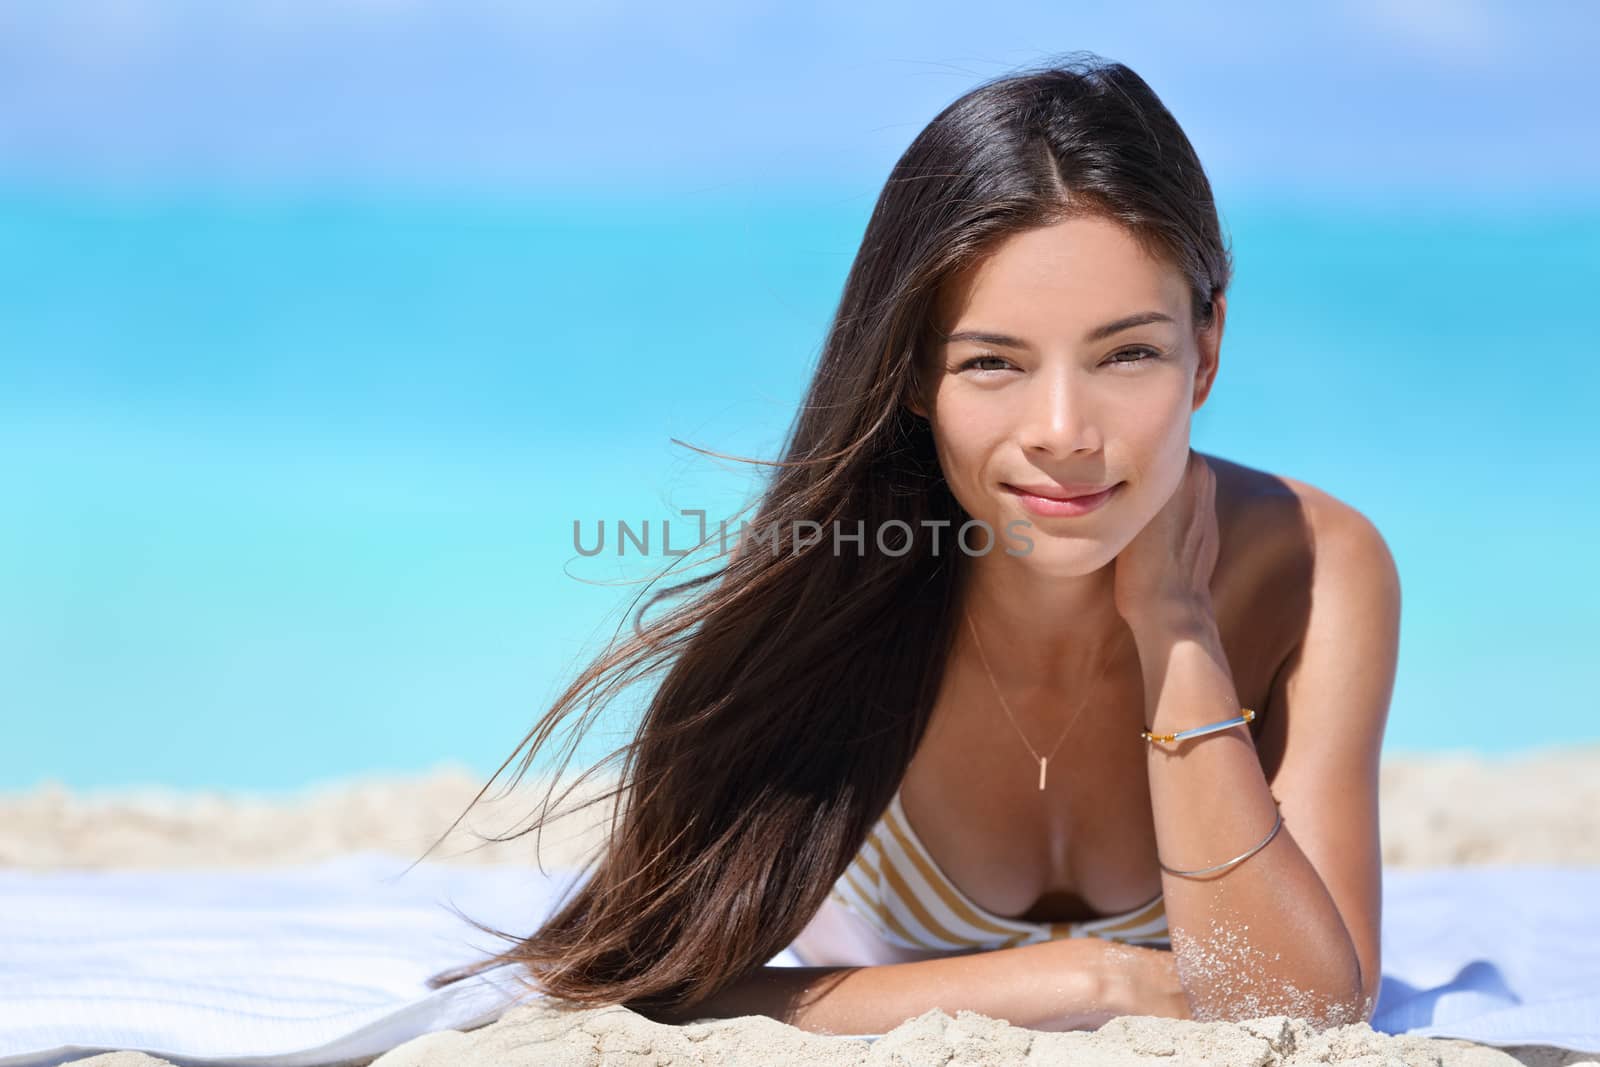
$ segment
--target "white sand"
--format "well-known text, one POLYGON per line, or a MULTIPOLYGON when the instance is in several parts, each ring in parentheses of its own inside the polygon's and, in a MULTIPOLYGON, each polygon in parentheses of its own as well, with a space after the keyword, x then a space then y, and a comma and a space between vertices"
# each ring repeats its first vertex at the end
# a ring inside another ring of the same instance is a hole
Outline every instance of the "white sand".
MULTIPOLYGON (((494 1024, 466 1033, 449 1031, 422 1036, 370 1062, 379 1067, 605 1064, 1005 1064, 1034 1063, 1218 1065, 1341 1064, 1368 1067, 1420 1064, 1466 1067, 1515 1063, 1551 1067, 1596 1063, 1596 1058, 1535 1045, 1501 1050, 1464 1041, 1388 1036, 1360 1024, 1317 1033, 1306 1022, 1278 1017, 1246 1023, 1203 1023, 1146 1017, 1119 1017, 1092 1033, 1039 1033, 966 1011, 950 1016, 936 1009, 906 1022, 874 1043, 812 1035, 762 1016, 673 1027, 655 1024, 621 1007, 577 1011, 548 1001, 513 1008, 494 1024)), ((368 778, 306 790, 287 799, 149 789, 73 793, 50 783, 25 793, 0 794, 0 865, 31 868, 215 866, 250 867, 315 860, 353 850, 382 850, 416 860, 462 811, 484 782, 458 767, 415 778, 368 778)), ((1387 759, 1382 772, 1382 836, 1386 867, 1523 863, 1600 864, 1600 745, 1499 760, 1462 756, 1387 759)), ((505 798, 498 782, 473 814, 427 860, 473 864, 534 863, 535 834, 485 847, 474 834, 505 835, 528 824, 544 786, 526 781, 505 798)), ((538 856, 546 866, 576 862, 598 844, 607 812, 600 804, 547 826, 538 856)), ((117 1052, 78 1061, 98 1067, 146 1067, 167 1062, 138 1052, 117 1052)))

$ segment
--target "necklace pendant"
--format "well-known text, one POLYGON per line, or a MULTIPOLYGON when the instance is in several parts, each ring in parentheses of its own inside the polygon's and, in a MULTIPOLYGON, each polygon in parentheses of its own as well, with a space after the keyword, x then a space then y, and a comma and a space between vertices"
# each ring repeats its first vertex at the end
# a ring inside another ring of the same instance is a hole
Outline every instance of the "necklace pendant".
POLYGON ((1045 788, 1046 778, 1046 769, 1048 757, 1040 757, 1039 788, 1042 792, 1045 788))

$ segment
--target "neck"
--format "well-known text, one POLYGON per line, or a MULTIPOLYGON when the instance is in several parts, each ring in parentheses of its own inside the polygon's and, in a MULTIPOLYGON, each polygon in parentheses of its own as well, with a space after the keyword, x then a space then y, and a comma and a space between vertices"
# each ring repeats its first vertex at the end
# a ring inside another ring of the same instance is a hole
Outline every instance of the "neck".
MULTIPOLYGON (((966 613, 978 635, 982 651, 998 683, 1009 691, 1041 687, 1053 690, 1081 686, 1121 650, 1131 634, 1114 605, 1114 566, 1109 564, 1082 576, 1043 577, 1007 559, 997 560, 991 555, 974 558, 963 575, 957 597, 957 611, 966 613)), ((971 632, 965 619, 959 619, 958 643, 971 641, 971 632)))

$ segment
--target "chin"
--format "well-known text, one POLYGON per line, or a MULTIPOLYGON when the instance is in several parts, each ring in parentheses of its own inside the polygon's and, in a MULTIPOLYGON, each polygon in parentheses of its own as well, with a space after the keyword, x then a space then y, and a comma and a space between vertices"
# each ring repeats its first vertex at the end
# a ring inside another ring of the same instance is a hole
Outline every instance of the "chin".
POLYGON ((1042 579, 1058 579, 1079 578, 1096 572, 1114 561, 1117 553, 1113 547, 1098 541, 1075 540, 1070 542, 1064 539, 1042 536, 1035 530, 1028 534, 1034 542, 1031 553, 1011 558, 1017 563, 1042 579))

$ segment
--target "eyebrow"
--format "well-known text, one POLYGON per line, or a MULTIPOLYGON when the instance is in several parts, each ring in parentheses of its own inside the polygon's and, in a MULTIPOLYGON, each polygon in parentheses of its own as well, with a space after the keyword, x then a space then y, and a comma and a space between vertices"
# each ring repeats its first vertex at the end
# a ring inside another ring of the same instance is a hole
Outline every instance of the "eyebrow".
MULTIPOLYGON (((1174 319, 1160 311, 1143 311, 1096 327, 1085 334, 1084 343, 1091 343, 1103 339, 1119 332, 1139 326, 1157 322, 1174 323, 1174 319)), ((1006 334, 977 330, 964 330, 942 336, 946 344, 967 341, 1020 349, 1029 347, 1026 342, 1006 334)))

